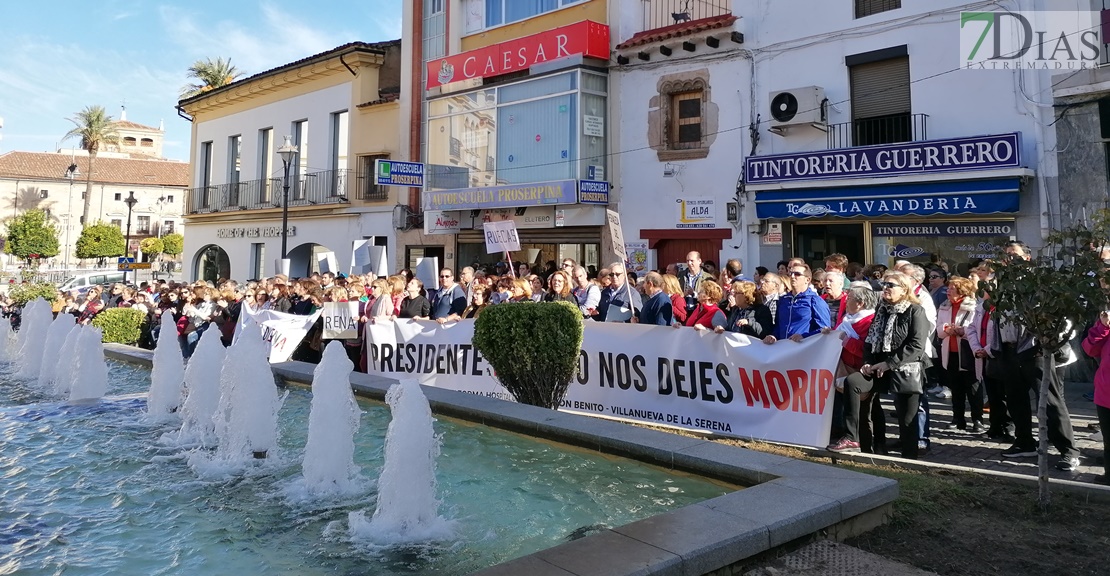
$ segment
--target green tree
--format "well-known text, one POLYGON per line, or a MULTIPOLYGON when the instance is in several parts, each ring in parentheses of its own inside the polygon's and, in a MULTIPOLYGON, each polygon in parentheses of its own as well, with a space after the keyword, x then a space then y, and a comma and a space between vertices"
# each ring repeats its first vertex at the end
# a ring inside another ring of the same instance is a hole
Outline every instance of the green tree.
POLYGON ((140 249, 142 253, 151 257, 155 257, 164 252, 164 242, 159 238, 152 237, 148 238, 144 238, 140 243, 140 249))
POLYGON ((576 306, 566 302, 545 302, 493 306, 483 309, 475 324, 473 343, 494 370, 496 377, 519 403, 556 409, 566 395, 571 380, 577 371, 584 329, 582 314, 576 306))
POLYGON ((4 247, 5 252, 29 261, 33 266, 37 266, 37 260, 56 256, 59 252, 58 232, 42 210, 32 209, 11 219, 7 224, 7 240, 4 247))
POLYGON ((182 234, 178 233, 171 233, 162 237, 163 247, 162 253, 171 256, 175 256, 183 252, 183 244, 184 240, 182 234))
POLYGON ((82 149, 86 150, 89 154, 89 161, 86 176, 86 190, 84 198, 81 223, 86 228, 89 224, 89 217, 92 195, 92 185, 93 167, 96 157, 102 146, 111 145, 118 145, 120 140, 112 119, 101 105, 92 105, 79 112, 69 120, 75 124, 75 128, 66 133, 64 139, 78 138, 82 149))
POLYGON ((181 92, 181 99, 189 98, 232 83, 244 74, 231 64, 231 59, 217 58, 214 62, 210 57, 203 60, 197 60, 187 69, 187 77, 198 80, 198 82, 185 85, 181 92))
POLYGON ((107 258, 123 256, 125 251, 125 238, 119 228, 110 224, 106 224, 101 221, 84 228, 76 242, 75 249, 76 256, 83 259, 94 258, 101 262, 107 258))
POLYGON ((1080 224, 1050 233, 1040 256, 1022 253, 1021 249, 1013 249, 991 265, 995 274, 992 282, 980 282, 980 288, 989 294, 989 304, 996 308, 996 319, 1009 319, 1028 330, 1036 339, 1043 353, 1041 357, 1042 379, 1039 385, 1038 417, 1040 446, 1038 451, 1039 481, 1038 504, 1046 510, 1050 502, 1048 467, 1047 399, 1050 379, 1056 367, 1055 352, 1067 346, 1073 331, 1081 329, 1107 307, 1107 292, 1103 287, 1110 278, 1110 274, 1099 252, 1110 245, 1110 212, 1104 210, 1097 214, 1092 224, 1080 224))

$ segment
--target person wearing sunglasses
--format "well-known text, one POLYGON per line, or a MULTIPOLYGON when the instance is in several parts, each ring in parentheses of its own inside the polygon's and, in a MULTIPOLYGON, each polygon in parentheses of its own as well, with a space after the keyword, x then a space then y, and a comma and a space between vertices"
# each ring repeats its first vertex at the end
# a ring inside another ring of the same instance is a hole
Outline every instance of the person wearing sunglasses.
POLYGON ((762 341, 767 344, 774 344, 779 340, 788 339, 797 343, 809 336, 820 333, 822 328, 831 327, 829 308, 812 285, 812 274, 807 264, 794 262, 788 271, 787 282, 789 291, 778 299, 775 315, 775 328, 772 334, 766 336, 762 341))
POLYGON ((460 316, 467 307, 467 296, 465 290, 455 282, 452 270, 444 267, 439 274, 440 289, 431 298, 432 318, 442 325, 450 315, 460 316))
MULTIPOLYGON (((921 396, 925 386, 925 362, 928 358, 926 344, 931 336, 931 323, 913 290, 916 284, 915 280, 900 272, 890 272, 883 276, 881 298, 864 341, 862 366, 859 371, 848 376, 844 385, 845 436, 826 448, 834 452, 860 452, 859 427, 861 400, 888 392, 894 395, 895 414, 898 421, 901 455, 908 459, 917 459, 919 452, 919 429, 915 421, 921 396)), ((874 447, 885 446, 885 413, 881 410, 871 410, 874 429, 874 447)))
POLYGON ((642 298, 638 290, 626 288, 627 279, 624 263, 618 262, 609 267, 610 285, 602 290, 595 320, 602 322, 629 322, 633 316, 637 316, 642 307, 642 298))

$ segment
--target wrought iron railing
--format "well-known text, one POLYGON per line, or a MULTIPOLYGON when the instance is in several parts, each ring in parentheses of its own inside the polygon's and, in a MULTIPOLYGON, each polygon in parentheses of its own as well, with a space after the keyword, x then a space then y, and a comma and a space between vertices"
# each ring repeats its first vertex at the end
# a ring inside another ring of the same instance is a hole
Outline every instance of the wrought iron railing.
POLYGON ((361 200, 374 201, 388 200, 388 187, 377 185, 375 175, 372 169, 360 171, 356 174, 357 181, 357 185, 356 197, 361 200))
POLYGON ((893 115, 860 119, 838 124, 828 125, 827 146, 832 149, 927 140, 928 114, 899 114, 893 115))
POLYGON ((461 150, 462 148, 460 140, 452 137, 449 141, 449 152, 452 157, 458 159, 461 155, 461 150))
MULTIPOLYGON (((283 191, 282 178, 270 178, 188 189, 186 193, 186 213, 193 214, 228 211, 278 208, 282 207, 283 191)), ((290 177, 289 206, 301 206, 346 203, 350 195, 349 185, 352 171, 346 169, 313 172, 290 177)))
POLYGON ((731 0, 643 0, 643 31, 647 31, 718 16, 728 15, 732 13, 731 0))

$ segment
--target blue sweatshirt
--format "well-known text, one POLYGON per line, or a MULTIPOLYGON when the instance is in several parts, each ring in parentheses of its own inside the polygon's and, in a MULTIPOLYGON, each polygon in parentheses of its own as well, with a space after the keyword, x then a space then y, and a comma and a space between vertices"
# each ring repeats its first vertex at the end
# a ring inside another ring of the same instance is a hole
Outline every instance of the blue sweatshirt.
POLYGON ((812 287, 797 295, 789 293, 783 295, 778 299, 774 335, 778 339, 786 339, 795 334, 801 334, 804 338, 819 333, 822 327, 831 327, 829 308, 812 287))

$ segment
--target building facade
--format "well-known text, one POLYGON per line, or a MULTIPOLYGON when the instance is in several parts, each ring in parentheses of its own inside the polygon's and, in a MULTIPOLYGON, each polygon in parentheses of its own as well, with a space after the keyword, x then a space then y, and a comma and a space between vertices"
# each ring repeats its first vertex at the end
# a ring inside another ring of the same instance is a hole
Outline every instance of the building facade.
MULTIPOLYGON (((127 199, 132 191, 137 201, 131 209, 131 252, 144 262, 150 259, 138 252, 141 239, 182 231, 182 212, 186 190, 189 185, 189 166, 183 162, 135 158, 127 153, 100 152, 90 168, 88 154, 80 149, 54 153, 10 152, 0 155, 0 200, 0 217, 8 219, 31 209, 41 209, 53 220, 59 232, 60 254, 46 265, 53 268, 75 269, 95 266, 95 261, 81 261, 76 257, 75 247, 82 230, 82 215, 87 182, 91 181, 90 221, 111 224, 126 232, 128 217, 127 199), (72 164, 78 169, 71 179, 68 172, 72 164)), ((14 256, 4 255, 6 265, 17 265, 14 256)))
MULTIPOLYGON (((189 229, 185 244, 186 276, 195 279, 233 278, 242 280, 265 277, 281 271, 283 256, 287 256, 292 276, 303 276, 322 270, 362 273, 366 265, 359 253, 367 245, 384 246, 388 255, 396 246, 392 208, 403 191, 377 186, 373 178, 375 160, 399 158, 400 40, 378 43, 351 43, 238 81, 180 102, 179 111, 192 120, 191 186, 186 197, 186 219, 189 229), (278 152, 287 139, 297 152, 287 171, 278 152), (282 229, 283 208, 288 209, 288 228, 282 229)), ((383 265, 392 270, 396 262, 391 260, 383 265)))
POLYGON ((405 36, 415 38, 405 74, 421 97, 413 100, 412 118, 419 118, 420 133, 409 136, 425 165, 427 176, 418 201, 408 208, 420 229, 405 233, 405 266, 415 268, 420 258, 434 257, 443 266, 489 265, 505 260, 506 254, 487 254, 482 232, 484 222, 513 220, 518 230, 521 250, 507 255, 513 262, 542 267, 548 262, 568 258, 596 267, 602 266, 601 232, 609 197, 608 171, 609 127, 608 59, 611 47, 608 24, 609 4, 603 0, 561 0, 539 3, 475 0, 420 0, 405 4, 405 36))

